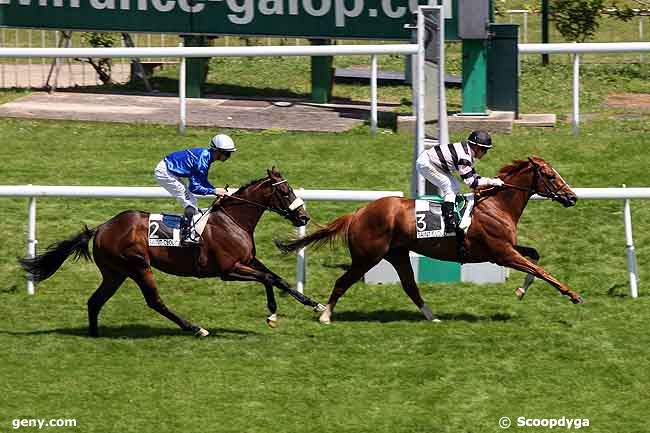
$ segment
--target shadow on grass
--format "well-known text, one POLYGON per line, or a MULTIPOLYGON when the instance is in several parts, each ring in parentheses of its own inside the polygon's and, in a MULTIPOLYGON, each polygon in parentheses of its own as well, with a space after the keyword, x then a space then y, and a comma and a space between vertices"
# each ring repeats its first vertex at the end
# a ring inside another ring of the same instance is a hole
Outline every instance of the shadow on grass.
MULTIPOLYGON (((424 317, 420 312, 401 310, 377 310, 368 312, 358 311, 352 311, 336 313, 333 318, 335 321, 346 322, 369 322, 374 321, 384 323, 406 321, 425 321, 424 317)), ((497 313, 485 316, 468 313, 441 313, 436 315, 441 321, 463 321, 467 322, 508 321, 515 317, 508 313, 497 313)))
MULTIPOLYGON (((140 339, 155 338, 163 336, 182 337, 192 337, 192 334, 183 331, 178 328, 168 327, 158 327, 140 324, 132 324, 134 325, 114 326, 99 326, 99 338, 106 338, 117 339, 121 338, 140 339)), ((87 327, 76 327, 72 328, 59 328, 44 330, 20 332, 0 330, 0 334, 19 336, 46 335, 53 334, 94 338, 89 336, 87 327)), ((208 338, 242 339, 251 336, 256 336, 261 334, 251 331, 238 329, 218 328, 209 329, 210 334, 208 338)))

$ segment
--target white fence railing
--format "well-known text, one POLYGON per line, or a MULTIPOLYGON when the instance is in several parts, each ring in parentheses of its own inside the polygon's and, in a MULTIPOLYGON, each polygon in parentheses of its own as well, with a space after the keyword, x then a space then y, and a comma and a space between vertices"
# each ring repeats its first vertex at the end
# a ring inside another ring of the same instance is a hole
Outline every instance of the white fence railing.
POLYGON ((318 46, 264 46, 242 47, 191 47, 119 48, 0 48, 0 58, 106 58, 177 57, 181 59, 179 78, 179 133, 184 134, 186 123, 186 102, 185 98, 186 76, 185 58, 273 56, 325 56, 348 55, 371 55, 371 129, 374 135, 377 129, 377 55, 392 54, 413 55, 418 54, 418 44, 387 44, 383 45, 340 45, 318 46))
MULTIPOLYGON (((542 24, 538 22, 541 20, 541 14, 539 10, 519 9, 511 9, 503 11, 508 17, 508 22, 512 24, 514 15, 521 15, 522 17, 523 31, 519 33, 523 43, 528 43, 528 33, 529 15, 533 17, 537 26, 542 24)), ((638 41, 645 41, 645 29, 648 16, 643 14, 645 12, 638 9, 633 9, 637 14, 635 18, 638 20, 638 41)), ((624 23, 618 20, 617 24, 619 27, 624 25, 628 26, 634 22, 624 23)), ((607 9, 605 13, 613 13, 616 9, 607 9)), ((643 61, 643 56, 638 60, 643 61)))
MULTIPOLYGON (((21 185, 17 186, 0 186, 0 197, 29 197, 28 214, 27 257, 34 257, 36 253, 36 197, 106 198, 162 198, 169 199, 170 195, 162 187, 114 187, 92 186, 54 186, 21 185)), ((630 291, 633 298, 638 297, 638 274, 632 234, 632 223, 630 205, 629 200, 634 199, 650 199, 650 188, 624 188, 572 188, 579 199, 619 199, 624 200, 624 220, 630 291)), ((366 191, 344 190, 308 190, 300 188, 295 190, 296 195, 306 201, 369 201, 388 196, 404 196, 402 191, 366 191)), ((297 256, 296 289, 303 292, 306 278, 306 269, 305 250, 300 250, 297 256)), ((27 285, 28 294, 34 294, 34 286, 32 281, 28 280, 27 285)), ((306 233, 303 226, 299 232, 302 237, 306 233)), ((544 199, 535 195, 532 199, 544 199)), ((223 189, 218 193, 225 193, 223 189)))
POLYGON ((574 54, 573 69, 573 104, 572 127, 575 134, 579 133, 579 96, 580 82, 579 78, 580 60, 580 54, 610 53, 646 52, 650 51, 650 42, 625 42, 621 43, 562 43, 544 44, 540 43, 528 44, 518 44, 518 50, 519 54, 539 54, 543 53, 554 54, 574 54))
MULTIPOLYGON (((0 197, 29 197, 28 213, 27 256, 33 258, 36 254, 36 201, 36 197, 108 198, 143 198, 147 199, 156 198, 170 198, 169 192, 160 187, 117 187, 95 186, 56 186, 21 185, 17 186, 0 186, 0 197)), ((295 190, 296 195, 306 201, 370 201, 389 196, 404 196, 402 191, 368 191, 346 190, 308 190, 300 188, 295 190)), ((304 248, 297 253, 297 266, 296 287, 301 293, 304 289, 306 274, 306 262, 304 248)), ((34 283, 28 279, 27 284, 27 294, 34 294, 34 283)), ((305 227, 300 227, 299 232, 300 236, 305 236, 305 227)), ((218 193, 223 194, 227 191, 218 188, 218 193)), ((230 192, 235 191, 237 187, 231 187, 230 192)))

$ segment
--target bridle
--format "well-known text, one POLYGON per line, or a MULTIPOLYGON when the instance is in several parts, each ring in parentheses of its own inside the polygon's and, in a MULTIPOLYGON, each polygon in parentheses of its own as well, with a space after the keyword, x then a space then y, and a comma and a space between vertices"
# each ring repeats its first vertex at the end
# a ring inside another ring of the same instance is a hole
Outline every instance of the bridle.
MULTIPOLYGON (((304 205, 304 201, 300 198, 296 197, 292 203, 288 206, 288 210, 283 209, 275 207, 267 206, 263 204, 239 197, 232 195, 226 196, 231 199, 246 203, 257 207, 266 211, 267 210, 276 213, 285 218, 289 218, 293 212, 301 206, 304 205)), ((271 185, 272 189, 273 187, 272 194, 274 194, 277 192, 276 186, 288 182, 287 178, 273 183, 271 185)), ((273 180, 269 178, 257 186, 260 186, 267 182, 273 180)))
POLYGON ((504 182, 504 186, 510 188, 515 189, 534 194, 537 194, 542 197, 548 198, 554 201, 560 201, 560 196, 558 193, 564 186, 564 185, 557 187, 550 182, 546 177, 541 175, 541 168, 538 163, 537 163, 530 158, 527 158, 532 165, 534 176, 532 184, 537 185, 539 180, 547 191, 543 193, 532 188, 528 188, 504 182))

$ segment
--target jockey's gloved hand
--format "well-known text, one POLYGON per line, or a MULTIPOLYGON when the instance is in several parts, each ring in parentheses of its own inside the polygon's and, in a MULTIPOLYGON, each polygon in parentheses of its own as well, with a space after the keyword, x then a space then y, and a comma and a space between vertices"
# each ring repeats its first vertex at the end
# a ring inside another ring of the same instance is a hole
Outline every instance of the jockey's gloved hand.
POLYGON ((493 178, 491 179, 490 179, 489 183, 491 186, 502 187, 504 186, 504 182, 501 179, 497 178, 493 178))

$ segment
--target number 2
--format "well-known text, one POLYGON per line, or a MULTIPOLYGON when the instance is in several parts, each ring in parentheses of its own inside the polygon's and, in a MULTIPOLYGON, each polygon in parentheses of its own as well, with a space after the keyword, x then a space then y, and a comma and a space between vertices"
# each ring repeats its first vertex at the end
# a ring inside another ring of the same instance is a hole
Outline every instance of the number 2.
POLYGON ((150 231, 149 236, 151 238, 158 238, 157 233, 157 232, 159 229, 159 223, 155 222, 151 222, 149 227, 150 231))

